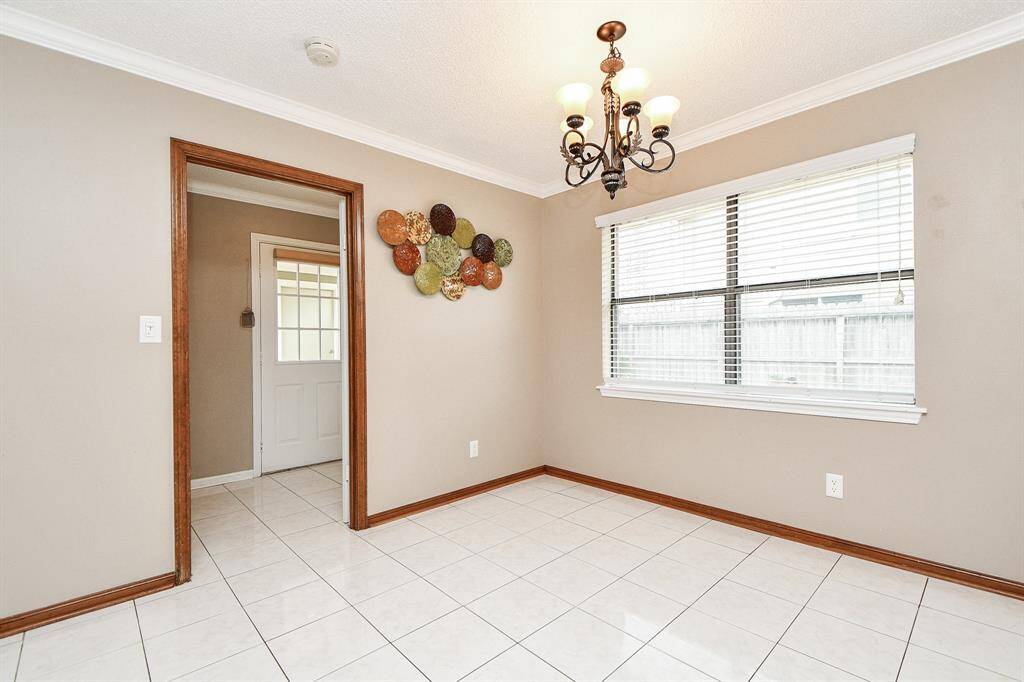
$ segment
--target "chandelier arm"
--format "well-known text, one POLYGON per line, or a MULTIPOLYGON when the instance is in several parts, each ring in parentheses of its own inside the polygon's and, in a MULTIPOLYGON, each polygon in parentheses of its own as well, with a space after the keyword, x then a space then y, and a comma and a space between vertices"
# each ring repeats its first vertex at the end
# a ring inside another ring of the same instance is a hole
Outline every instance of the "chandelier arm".
POLYGON ((670 169, 674 163, 676 157, 676 153, 672 144, 667 139, 655 139, 648 148, 638 148, 635 154, 630 156, 626 157, 634 166, 646 172, 653 173, 661 173, 670 169), (667 147, 670 153, 669 159, 667 164, 660 168, 655 168, 657 150, 655 146, 660 145, 667 147), (639 162, 633 157, 637 155, 642 155, 641 160, 639 162))
POLYGON ((583 150, 573 157, 575 161, 566 164, 565 179, 566 183, 572 187, 577 187, 585 183, 595 173, 597 169, 607 164, 607 158, 603 149, 594 143, 586 143, 583 150), (574 182, 570 178, 570 172, 573 167, 577 169, 578 180, 574 182), (597 152, 586 155, 587 147, 593 148, 597 152))

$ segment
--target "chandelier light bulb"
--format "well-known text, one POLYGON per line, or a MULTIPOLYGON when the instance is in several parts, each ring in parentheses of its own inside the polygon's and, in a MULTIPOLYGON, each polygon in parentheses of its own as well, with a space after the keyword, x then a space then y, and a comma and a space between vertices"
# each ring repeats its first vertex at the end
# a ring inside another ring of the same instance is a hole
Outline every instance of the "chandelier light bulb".
POLYGON ((661 128, 667 133, 672 121, 673 115, 680 109, 680 101, 674 96, 666 95, 653 98, 646 103, 643 107, 643 113, 647 115, 650 120, 652 128, 656 134, 661 128))
POLYGON ((565 119, 574 116, 582 116, 585 114, 588 102, 593 93, 593 89, 588 85, 584 83, 570 83, 559 89, 556 95, 557 100, 564 107, 565 119))
POLYGON ((619 95, 624 103, 633 102, 639 102, 643 97, 644 93, 650 82, 650 75, 644 68, 626 68, 619 73, 611 80, 611 87, 614 92, 619 95))
MULTIPOLYGON (((585 136, 594 124, 593 119, 585 115, 583 124, 576 129, 580 133, 585 136)), ((563 120, 560 125, 560 129, 564 134, 573 129, 563 120)))

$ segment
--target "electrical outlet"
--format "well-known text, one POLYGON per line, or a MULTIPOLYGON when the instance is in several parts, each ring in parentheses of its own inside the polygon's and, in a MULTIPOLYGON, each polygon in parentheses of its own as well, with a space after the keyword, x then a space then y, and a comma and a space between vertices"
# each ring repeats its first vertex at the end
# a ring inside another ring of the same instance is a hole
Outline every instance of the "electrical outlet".
POLYGON ((843 476, 838 474, 826 473, 826 488, 825 495, 831 497, 841 499, 844 497, 844 489, 843 476))
POLYGON ((479 440, 471 440, 469 443, 469 457, 474 458, 478 457, 479 453, 479 440))

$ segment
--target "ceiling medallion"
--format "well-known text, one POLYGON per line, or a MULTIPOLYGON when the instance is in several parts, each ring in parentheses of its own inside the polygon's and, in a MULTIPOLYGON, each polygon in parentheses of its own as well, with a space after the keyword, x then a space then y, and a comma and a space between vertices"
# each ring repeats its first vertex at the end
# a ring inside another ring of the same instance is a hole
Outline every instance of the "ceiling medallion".
POLYGON ((618 190, 627 186, 624 164, 627 160, 639 169, 651 173, 661 173, 672 167, 676 152, 668 139, 672 117, 680 107, 680 101, 672 96, 654 97, 641 106, 641 98, 651 79, 645 69, 637 68, 624 69, 625 63, 614 43, 625 35, 626 27, 621 21, 610 21, 598 28, 596 37, 609 44, 609 54, 599 66, 606 75, 601 87, 605 131, 601 145, 586 141, 586 135, 594 122, 584 114, 593 91, 586 83, 572 83, 564 86, 557 92, 557 99, 564 106, 565 118, 562 124, 563 137, 560 151, 566 161, 565 181, 572 187, 578 187, 589 179, 600 167, 602 183, 613 200, 618 190), (650 119, 653 140, 647 148, 643 147, 639 118, 641 111, 650 119), (659 168, 655 167, 659 144, 668 154, 668 163, 659 168))

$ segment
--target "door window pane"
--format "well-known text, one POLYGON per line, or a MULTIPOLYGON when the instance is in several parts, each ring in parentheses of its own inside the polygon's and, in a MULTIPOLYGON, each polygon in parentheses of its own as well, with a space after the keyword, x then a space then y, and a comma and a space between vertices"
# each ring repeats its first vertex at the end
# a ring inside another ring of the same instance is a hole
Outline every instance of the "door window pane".
POLYGON ((277 304, 278 362, 326 361, 337 361, 341 359, 339 280, 340 270, 338 266, 294 262, 279 260, 276 264, 276 288, 277 304))
POLYGON ((297 330, 278 330, 278 350, 279 360, 286 362, 295 361, 299 360, 299 342, 297 330))
POLYGON ((320 360, 336 360, 340 359, 340 331, 323 330, 321 334, 320 360))
POLYGON ((319 340, 320 332, 316 330, 301 330, 299 340, 299 359, 305 361, 320 360, 319 349, 319 340))

